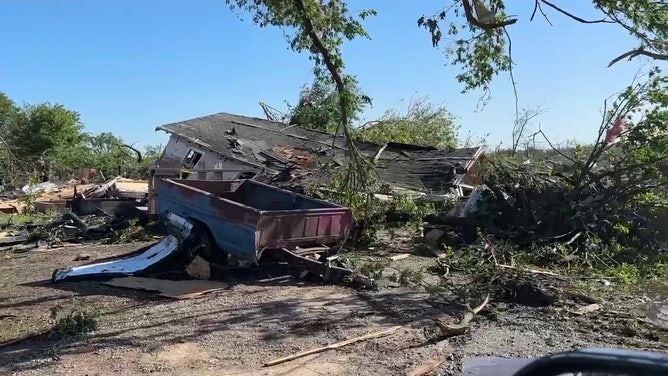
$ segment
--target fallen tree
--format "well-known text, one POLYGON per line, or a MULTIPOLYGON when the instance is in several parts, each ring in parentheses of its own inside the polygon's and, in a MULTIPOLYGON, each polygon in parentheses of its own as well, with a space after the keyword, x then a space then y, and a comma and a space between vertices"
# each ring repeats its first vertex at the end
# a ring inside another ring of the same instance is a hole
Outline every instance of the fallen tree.
MULTIPOLYGON (((576 147, 568 151, 554 147, 550 157, 542 160, 527 160, 522 162, 516 158, 493 156, 486 158, 483 174, 485 185, 475 197, 477 209, 466 219, 435 215, 429 218, 432 224, 460 232, 481 232, 488 241, 500 242, 518 249, 509 252, 504 262, 511 264, 519 258, 542 266, 580 262, 589 266, 606 267, 642 261, 652 264, 665 262, 664 247, 657 238, 658 232, 651 220, 660 212, 666 210, 668 180, 665 175, 668 145, 666 133, 668 97, 666 93, 666 79, 653 70, 646 81, 635 83, 620 94, 610 103, 606 100, 606 110, 593 145, 588 147, 576 147), (541 252, 526 252, 533 247, 541 252)), ((550 142, 541 130, 534 135, 550 142)))

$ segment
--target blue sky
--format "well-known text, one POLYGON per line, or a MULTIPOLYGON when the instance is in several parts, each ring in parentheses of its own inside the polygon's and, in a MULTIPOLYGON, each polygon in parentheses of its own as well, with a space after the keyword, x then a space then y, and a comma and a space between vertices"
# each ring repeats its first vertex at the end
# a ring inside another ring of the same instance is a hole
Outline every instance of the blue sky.
MULTIPOLYGON (((222 0, 177 1, 173 0, 0 0, 0 89, 18 103, 56 102, 80 112, 88 132, 112 131, 131 143, 146 144, 165 143, 166 136, 153 130, 158 125, 223 111, 261 117, 260 100, 282 109, 285 100, 294 103, 302 86, 312 79, 312 65, 306 56, 289 51, 281 31, 274 28, 259 28, 233 14, 222 0)), ((509 145, 514 111, 514 97, 508 75, 498 76, 492 88, 492 99, 483 110, 476 112, 479 93, 460 94, 461 86, 454 80, 458 68, 448 66, 441 50, 432 48, 427 32, 417 27, 416 19, 424 14, 433 14, 450 1, 368 0, 350 0, 352 10, 375 8, 379 15, 364 22, 372 40, 356 40, 347 44, 343 50, 348 73, 357 75, 364 91, 372 96, 374 105, 363 114, 366 120, 376 119, 388 108, 403 108, 411 97, 428 96, 432 102, 445 104, 457 117, 462 139, 470 132, 474 138, 486 137, 488 143, 509 145)), ((531 2, 508 1, 509 13, 519 15, 520 21, 508 29, 512 37, 515 72, 522 107, 542 106, 547 112, 533 122, 558 142, 592 140, 598 126, 603 99, 628 84, 641 65, 641 61, 623 62, 606 69, 609 60, 634 46, 634 41, 617 27, 603 24, 582 25, 547 9, 554 27, 538 17, 530 24, 531 2)), ((589 1, 564 1, 569 10, 584 17, 596 17, 589 1)))

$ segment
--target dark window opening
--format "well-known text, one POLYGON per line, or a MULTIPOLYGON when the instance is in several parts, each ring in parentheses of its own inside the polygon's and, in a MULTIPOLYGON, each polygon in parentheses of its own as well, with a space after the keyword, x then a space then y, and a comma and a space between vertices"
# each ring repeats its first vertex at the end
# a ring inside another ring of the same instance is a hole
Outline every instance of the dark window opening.
POLYGON ((191 149, 183 160, 182 163, 186 168, 192 168, 197 165, 202 156, 202 154, 191 149))
POLYGON ((242 173, 241 173, 238 178, 239 179, 250 179, 254 178, 256 174, 255 172, 247 171, 242 173))

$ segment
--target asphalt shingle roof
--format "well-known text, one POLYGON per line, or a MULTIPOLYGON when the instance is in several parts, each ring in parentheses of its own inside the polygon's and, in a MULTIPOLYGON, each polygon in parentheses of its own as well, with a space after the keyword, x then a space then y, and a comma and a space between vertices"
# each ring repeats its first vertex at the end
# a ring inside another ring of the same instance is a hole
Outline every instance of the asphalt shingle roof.
MULTIPOLYGON (((346 140, 340 136, 333 140, 333 136, 326 133, 252 117, 241 116, 227 113, 220 113, 188 120, 159 126, 155 129, 179 136, 223 155, 272 172, 277 173, 293 163, 308 165, 312 170, 315 166, 310 162, 316 160, 333 160, 344 165, 347 153, 346 140)), ((377 161, 377 170, 383 182, 396 186, 433 193, 448 191, 466 171, 467 166, 480 155, 482 149, 478 147, 474 148, 442 150, 420 146, 391 143, 384 148, 377 161)), ((375 157, 382 146, 370 143, 358 143, 357 148, 368 157, 375 157)))

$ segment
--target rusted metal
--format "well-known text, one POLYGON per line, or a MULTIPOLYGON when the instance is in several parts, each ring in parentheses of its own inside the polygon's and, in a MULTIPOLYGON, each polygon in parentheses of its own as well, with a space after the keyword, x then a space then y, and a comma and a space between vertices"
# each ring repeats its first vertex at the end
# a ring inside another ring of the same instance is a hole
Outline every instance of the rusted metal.
MULTIPOLYGON (((164 179, 179 179, 179 175, 182 170, 181 161, 165 160, 157 160, 151 167, 149 174, 148 197, 147 201, 148 211, 151 214, 158 214, 159 210, 156 203, 157 187, 159 180, 164 179)), ((223 175, 226 173, 251 174, 255 177, 259 172, 254 169, 234 169, 226 168, 224 169, 188 169, 192 176, 199 176, 204 174, 207 178, 198 180, 192 179, 189 181, 196 185, 194 186, 204 190, 208 189, 212 186, 200 185, 196 182, 214 181, 215 182, 223 180, 223 175)))
POLYGON ((377 287, 375 281, 371 279, 356 273, 348 269, 332 265, 330 261, 333 257, 323 262, 303 256, 284 248, 275 251, 275 257, 285 261, 298 268, 320 277, 325 281, 334 282, 347 282, 359 285, 368 288, 373 289, 377 287))
POLYGON ((173 213, 189 219, 207 228, 221 249, 235 256, 258 262, 261 250, 269 251, 282 248, 335 246, 341 244, 348 237, 353 225, 353 218, 350 209, 250 180, 238 181, 207 181, 162 179, 156 184, 159 189, 157 196, 158 206, 162 214, 173 213))

